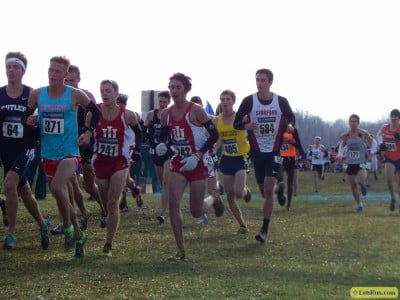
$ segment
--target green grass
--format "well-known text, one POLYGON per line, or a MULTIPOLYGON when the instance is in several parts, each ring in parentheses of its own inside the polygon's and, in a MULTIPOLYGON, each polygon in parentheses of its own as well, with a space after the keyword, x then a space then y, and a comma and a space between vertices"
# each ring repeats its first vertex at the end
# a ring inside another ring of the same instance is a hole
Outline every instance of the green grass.
MULTIPOLYGON (((210 213, 210 224, 201 227, 188 213, 187 198, 183 202, 184 230, 188 261, 170 262, 165 260, 177 250, 169 223, 159 225, 155 219, 159 202, 158 195, 144 195, 145 208, 141 210, 136 209, 133 198, 129 198, 130 211, 121 215, 120 227, 115 239, 113 257, 105 257, 102 253, 105 231, 99 227, 99 210, 94 202, 86 201, 87 206, 94 212, 94 216, 89 220, 87 254, 83 261, 72 258, 73 254, 63 252, 63 236, 52 236, 50 248, 44 252, 40 248, 38 229, 20 202, 16 248, 10 251, 0 250, 0 299, 241 299, 350 299, 350 289, 354 286, 400 286, 400 221, 398 208, 393 214, 388 209, 388 200, 366 201, 364 213, 355 213, 355 200, 331 200, 327 201, 293 200, 293 210, 290 214, 276 203, 268 240, 264 246, 253 239, 261 224, 263 201, 257 200, 249 203, 239 202, 250 231, 248 235, 236 235, 237 225, 228 210, 220 219, 210 213)), ((342 174, 327 174, 325 181, 321 182, 321 192, 326 195, 349 194, 348 184, 342 182, 342 174)), ((59 223, 54 199, 49 198, 39 202, 44 216, 49 218, 53 225, 59 223)), ((311 172, 300 173, 298 195, 312 194, 311 172)), ((381 177, 378 182, 373 182, 372 193, 386 193, 385 185, 381 177)), ((249 184, 255 192, 254 175, 249 175, 249 184)), ((4 236, 4 227, 0 232, 4 236)))

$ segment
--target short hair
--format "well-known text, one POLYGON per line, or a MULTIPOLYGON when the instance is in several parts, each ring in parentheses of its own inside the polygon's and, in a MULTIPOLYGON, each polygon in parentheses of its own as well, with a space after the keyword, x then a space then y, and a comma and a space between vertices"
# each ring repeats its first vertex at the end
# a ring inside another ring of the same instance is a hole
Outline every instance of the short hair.
POLYGON ((360 122, 360 117, 356 114, 352 114, 351 116, 350 114, 349 120, 350 122, 350 119, 355 118, 356 118, 358 125, 360 122))
POLYGON ((198 96, 194 96, 192 97, 191 97, 190 101, 198 104, 202 106, 203 106, 203 102, 201 98, 198 96))
POLYGON ((77 74, 77 78, 80 79, 80 71, 78 66, 74 65, 71 64, 68 69, 68 72, 75 73, 77 74))
POLYGON ((102 80, 100 84, 100 85, 107 84, 107 83, 111 85, 116 92, 119 93, 119 88, 118 83, 114 80, 104 79, 106 80, 102 80))
POLYGON ((266 74, 270 83, 274 82, 273 81, 273 76, 274 78, 272 71, 268 69, 264 68, 262 69, 260 69, 256 71, 256 75, 261 74, 266 74))
POLYGON ((169 100, 171 99, 171 95, 170 95, 169 91, 161 91, 158 93, 158 97, 164 97, 168 99, 169 100))
POLYGON ((227 95, 232 97, 233 101, 234 104, 236 100, 236 96, 234 92, 228 89, 227 89, 223 91, 222 91, 220 95, 220 97, 223 95, 227 95))
MULTIPOLYGON (((182 83, 184 87, 187 92, 191 90, 192 87, 191 78, 182 73, 179 72, 174 74, 169 78, 170 82, 173 80, 177 80, 181 82, 183 82, 182 83)), ((170 86, 170 83, 169 84, 170 86)))
POLYGON ((55 62, 53 63, 58 63, 63 64, 66 68, 66 70, 68 70, 70 65, 70 61, 67 57, 63 56, 55 56, 50 59, 50 63, 55 62))
POLYGON ((27 58, 23 53, 16 51, 18 52, 8 52, 6 55, 5 59, 6 61, 10 58, 16 58, 20 59, 24 64, 26 69, 27 65, 28 61, 27 62, 27 58))
POLYGON ((400 111, 397 109, 393 109, 390 114, 390 117, 395 116, 399 117, 400 119, 400 111))
POLYGON ((117 104, 122 104, 126 106, 127 104, 127 103, 129 96, 126 94, 121 94, 123 93, 119 94, 118 98, 117 99, 117 104))

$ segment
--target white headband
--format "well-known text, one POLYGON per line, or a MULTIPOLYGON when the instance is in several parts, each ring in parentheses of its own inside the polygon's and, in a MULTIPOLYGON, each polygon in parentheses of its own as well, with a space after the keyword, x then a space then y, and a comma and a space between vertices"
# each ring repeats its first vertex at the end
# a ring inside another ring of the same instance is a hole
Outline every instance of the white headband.
POLYGON ((23 61, 18 58, 16 58, 10 57, 12 58, 8 58, 6 61, 6 64, 11 63, 16 63, 21 66, 24 71, 26 70, 26 67, 23 61))

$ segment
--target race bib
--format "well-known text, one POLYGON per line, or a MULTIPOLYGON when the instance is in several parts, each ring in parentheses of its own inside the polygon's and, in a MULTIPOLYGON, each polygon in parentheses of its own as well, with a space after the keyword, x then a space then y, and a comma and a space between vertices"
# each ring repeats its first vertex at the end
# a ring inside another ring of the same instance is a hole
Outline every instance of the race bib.
POLYGON ((4 121, 3 124, 2 128, 3 134, 4 137, 13 138, 22 138, 23 136, 24 131, 24 127, 21 123, 15 122, 8 122, 4 121))
POLYGON ((98 150, 98 154, 104 155, 110 157, 117 157, 118 155, 118 144, 110 143, 105 143, 99 142, 98 150))
POLYGON ((43 114, 43 122, 42 124, 43 132, 47 134, 64 134, 64 114, 59 112, 46 112, 44 113, 43 114))

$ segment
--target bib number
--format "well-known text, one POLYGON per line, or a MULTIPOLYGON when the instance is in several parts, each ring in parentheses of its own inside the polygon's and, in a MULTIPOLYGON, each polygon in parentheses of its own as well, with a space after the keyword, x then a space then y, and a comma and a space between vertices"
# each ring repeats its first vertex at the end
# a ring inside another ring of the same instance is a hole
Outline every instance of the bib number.
POLYGON ((99 148, 98 153, 109 157, 117 157, 118 155, 118 144, 100 143, 99 144, 99 148))
POLYGON ((21 138, 23 137, 24 129, 23 125, 19 123, 9 122, 3 122, 2 131, 3 129, 3 135, 4 137, 13 138, 21 138))

